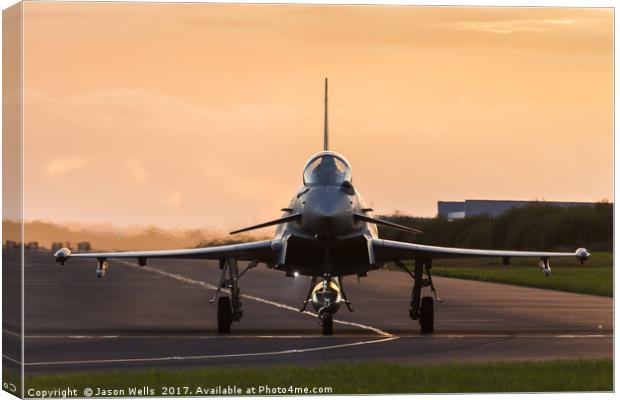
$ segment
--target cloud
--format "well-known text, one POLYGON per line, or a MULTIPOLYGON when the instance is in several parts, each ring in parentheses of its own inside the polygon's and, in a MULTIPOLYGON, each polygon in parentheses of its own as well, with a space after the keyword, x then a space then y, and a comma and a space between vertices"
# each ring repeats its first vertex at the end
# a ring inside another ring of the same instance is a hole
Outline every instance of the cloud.
POLYGON ((52 160, 47 164, 46 169, 47 174, 52 177, 63 175, 71 171, 82 167, 88 164, 89 160, 82 158, 72 157, 67 158, 57 158, 52 160))
POLYGON ((308 130, 308 114, 289 104, 278 102, 264 104, 238 103, 227 107, 182 101, 175 97, 138 90, 123 89, 89 92, 66 96, 53 96, 41 91, 25 89, 25 106, 28 110, 27 185, 29 214, 56 220, 77 220, 119 223, 155 223, 168 226, 228 226, 230 218, 238 219, 234 225, 272 218, 298 184, 301 165, 292 170, 282 168, 289 158, 299 165, 307 156, 309 146, 303 145, 312 138, 319 142, 320 135, 300 134, 301 139, 292 139, 290 132, 308 130), (85 190, 81 185, 69 185, 62 191, 54 191, 54 199, 43 195, 52 191, 56 182, 48 177, 85 165, 86 160, 69 158, 76 153, 88 155, 88 166, 70 172, 75 182, 94 182, 97 190, 85 190), (66 157, 46 155, 58 143, 71 143, 70 152, 66 157), (256 206, 249 196, 262 200, 256 206), (49 158, 59 158, 48 166, 49 158))
POLYGON ((499 34, 510 34, 516 32, 544 32, 574 24, 576 20, 570 19, 525 19, 523 20, 515 20, 493 21, 484 22, 476 21, 468 21, 457 23, 455 30, 466 31, 474 31, 499 34))

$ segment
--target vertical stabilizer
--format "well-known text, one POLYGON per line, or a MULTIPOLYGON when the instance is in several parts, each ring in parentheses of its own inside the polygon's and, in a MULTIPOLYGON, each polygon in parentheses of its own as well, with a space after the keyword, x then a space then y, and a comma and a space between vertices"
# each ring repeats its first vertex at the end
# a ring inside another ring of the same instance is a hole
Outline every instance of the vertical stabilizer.
POLYGON ((325 87, 324 108, 324 151, 328 151, 329 149, 329 143, 328 122, 328 80, 329 79, 325 78, 325 87))

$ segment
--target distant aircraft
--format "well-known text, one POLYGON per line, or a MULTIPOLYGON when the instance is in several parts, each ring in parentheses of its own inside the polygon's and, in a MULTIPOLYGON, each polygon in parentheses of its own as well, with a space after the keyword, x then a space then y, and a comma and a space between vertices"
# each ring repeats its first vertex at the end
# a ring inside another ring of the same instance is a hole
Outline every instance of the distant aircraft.
POLYGON ((303 185, 292 197, 281 218, 235 231, 231 234, 277 225, 274 239, 231 245, 175 250, 90 253, 72 253, 67 247, 54 252, 55 260, 61 264, 72 258, 97 258, 96 276, 103 277, 108 269, 108 258, 135 258, 141 266, 145 266, 148 258, 178 258, 219 260, 221 276, 213 301, 218 298, 217 320, 219 333, 230 333, 232 322, 242 320, 239 280, 249 270, 261 263, 272 269, 284 271, 287 277, 302 275, 311 277, 310 286, 300 311, 304 311, 309 301, 317 312, 324 336, 333 334, 333 316, 343 303, 353 312, 343 286, 343 277, 351 275, 366 276, 368 271, 378 269, 391 262, 406 271, 413 280, 409 317, 418 321, 422 333, 432 333, 434 329, 434 300, 432 296, 421 297, 422 288, 429 287, 436 300, 441 301, 434 287, 431 272, 433 259, 453 257, 498 257, 508 266, 511 257, 540 257, 539 266, 547 277, 550 273, 549 257, 558 256, 575 256, 582 264, 590 255, 586 249, 580 248, 573 253, 554 252, 486 250, 440 247, 379 239, 377 225, 415 233, 423 233, 418 230, 376 218, 353 185, 351 167, 342 155, 329 150, 328 121, 328 84, 325 78, 324 150, 312 156, 304 166, 303 185), (249 262, 240 273, 238 265, 239 260, 249 262), (414 261, 413 272, 403 262, 408 260, 414 261), (230 289, 230 297, 220 294, 223 288, 230 289))

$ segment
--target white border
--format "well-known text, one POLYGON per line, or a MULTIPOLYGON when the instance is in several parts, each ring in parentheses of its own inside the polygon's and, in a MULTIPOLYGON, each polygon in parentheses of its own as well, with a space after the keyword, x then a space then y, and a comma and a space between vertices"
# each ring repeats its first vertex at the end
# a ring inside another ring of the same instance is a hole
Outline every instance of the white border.
MULTIPOLYGON (((283 3, 306 4, 356 4, 377 5, 388 4, 392 5, 455 6, 498 6, 507 7, 522 6, 540 7, 545 6, 568 7, 615 7, 616 1, 568 1, 550 0, 538 1, 532 0, 510 1, 486 1, 482 0, 472 1, 453 0, 449 1, 426 0, 422 1, 408 0, 370 1, 366 0, 348 1, 333 1, 315 0, 311 2, 298 0, 280 1, 272 1, 248 0, 243 3, 283 3)), ((551 399, 555 400, 574 399, 586 397, 590 400, 613 398, 613 394, 590 393, 567 393, 563 394, 489 394, 451 395, 452 399, 467 399, 483 397, 490 398, 498 398, 513 400, 551 399)), ((438 399, 446 395, 415 395, 416 400, 438 399)), ((18 2, 12 0, 0 0, 0 5, 3 10, 18 2)), ((614 202, 616 201, 615 190, 618 176, 614 157, 614 202)), ((616 83, 614 78, 614 136, 615 140, 615 116, 618 110, 615 101, 615 91, 616 83)), ((614 77, 617 73, 615 58, 617 48, 614 34, 614 77)), ((15 398, 2 390, 0 400, 15 398)), ((208 3, 241 3, 222 0, 212 0, 208 3)), ((401 399, 408 398, 411 396, 399 395, 389 395, 390 398, 401 399)), ((614 388, 618 381, 618 370, 614 367, 614 388)), ((199 3, 197 2, 169 0, 170 3, 199 3)), ((618 274, 614 274, 614 288, 618 286, 618 274)), ((618 143, 614 140, 614 155, 618 153, 618 143)), ((619 218, 615 213, 614 218, 614 233, 619 218)), ((616 319, 618 310, 614 302, 614 322, 616 319)), ((614 251, 617 246, 619 238, 615 236, 614 241, 614 251)), ((338 398, 354 398, 354 396, 338 396, 338 398)), ((616 31, 617 23, 614 17, 614 32, 616 31)), ((137 2, 153 2, 146 0, 133 0, 137 2)), ((2 33, 0 19, 0 42, 2 33)), ((617 343, 614 338, 614 350, 617 343)), ((250 399, 253 397, 244 397, 241 399, 250 399)), ((0 155, 2 145, 0 140, 0 155)), ((22 331, 23 329, 23 314, 22 316, 22 331)), ((328 396, 332 399, 336 396, 328 396)), ((614 364, 616 359, 614 354, 614 364)))

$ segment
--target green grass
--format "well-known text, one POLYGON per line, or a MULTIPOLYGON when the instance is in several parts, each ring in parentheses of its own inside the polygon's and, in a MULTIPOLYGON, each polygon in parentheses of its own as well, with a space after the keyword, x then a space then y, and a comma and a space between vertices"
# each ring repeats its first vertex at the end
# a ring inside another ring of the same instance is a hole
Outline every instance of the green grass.
POLYGON ((162 387, 173 387, 176 395, 196 395, 196 387, 211 388, 237 385, 246 395, 248 388, 257 387, 255 394, 266 394, 258 391, 260 386, 288 388, 292 387, 331 387, 334 394, 423 393, 518 392, 599 391, 611 391, 613 387, 612 360, 568 360, 564 361, 482 363, 456 363, 421 365, 413 365, 378 363, 336 363, 315 367, 294 366, 259 368, 234 368, 230 367, 173 371, 167 370, 154 370, 131 372, 97 373, 86 373, 27 377, 26 390, 33 389, 74 388, 81 397, 85 388, 124 389, 127 397, 127 388, 148 386, 155 390, 155 395, 162 395, 162 387))
MULTIPOLYGON (((539 258, 512 258, 510 266, 501 266, 501 260, 493 258, 472 258, 439 260, 435 261, 432 271, 434 275, 454 278, 503 283, 531 287, 550 289, 570 292, 590 294, 613 297, 613 253, 609 252, 593 253, 588 261, 581 266, 575 259, 567 258, 551 258, 551 277, 545 277, 538 267, 539 258)), ((398 269, 395 265, 389 269, 398 269)))
POLYGON ((4 367, 2 371, 3 390, 16 396, 21 398, 21 374, 11 369, 4 367))

